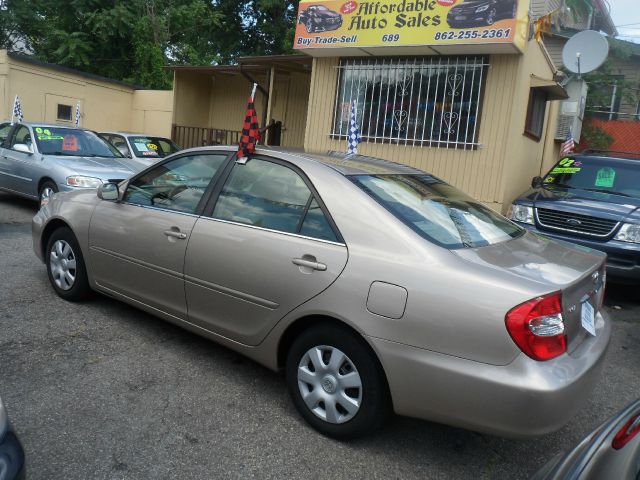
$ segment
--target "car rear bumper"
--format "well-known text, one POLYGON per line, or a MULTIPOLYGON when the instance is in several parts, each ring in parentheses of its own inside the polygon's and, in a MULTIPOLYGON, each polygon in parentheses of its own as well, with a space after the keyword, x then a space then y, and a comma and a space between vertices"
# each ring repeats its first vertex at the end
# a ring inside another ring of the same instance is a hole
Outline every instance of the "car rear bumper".
POLYGON ((604 357, 609 343, 611 328, 607 315, 598 313, 596 325, 596 337, 589 336, 573 352, 545 362, 535 361, 521 353, 510 365, 498 366, 481 363, 375 338, 369 338, 384 367, 396 413, 507 437, 527 437, 540 435, 557 430, 566 424, 588 398, 599 379, 604 357))
POLYGON ((517 224, 528 230, 554 239, 561 240, 595 249, 603 252, 607 254, 607 273, 608 277, 618 280, 629 281, 640 281, 640 245, 615 240, 611 240, 604 242, 569 236, 554 232, 538 230, 535 226, 526 224, 519 223, 517 224))
POLYGON ((9 480, 23 480, 26 476, 25 457, 23 448, 17 436, 13 430, 9 430, 0 443, 0 477, 9 480))

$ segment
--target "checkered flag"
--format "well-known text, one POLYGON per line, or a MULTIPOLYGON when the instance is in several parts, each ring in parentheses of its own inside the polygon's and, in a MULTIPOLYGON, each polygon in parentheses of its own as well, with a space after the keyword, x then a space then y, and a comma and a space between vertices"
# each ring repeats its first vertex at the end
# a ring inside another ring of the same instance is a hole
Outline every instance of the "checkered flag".
POLYGON ((11 123, 13 123, 13 117, 17 118, 18 122, 22 122, 23 120, 23 113, 22 113, 20 101, 18 95, 16 95, 14 102, 13 110, 12 115, 12 119, 11 123))
POLYGON ((78 127, 80 126, 80 115, 81 117, 80 108, 80 104, 81 103, 77 102, 75 113, 75 126, 78 127))
POLYGON ((256 144, 260 141, 260 132, 254 101, 257 84, 254 83, 251 95, 248 101, 246 115, 243 127, 242 135, 239 146, 238 155, 239 158, 247 157, 255 151, 256 144))
POLYGON ((357 105, 355 99, 352 103, 351 108, 350 127, 348 141, 348 154, 357 154, 358 152, 357 145, 362 142, 359 128, 357 122, 357 105))

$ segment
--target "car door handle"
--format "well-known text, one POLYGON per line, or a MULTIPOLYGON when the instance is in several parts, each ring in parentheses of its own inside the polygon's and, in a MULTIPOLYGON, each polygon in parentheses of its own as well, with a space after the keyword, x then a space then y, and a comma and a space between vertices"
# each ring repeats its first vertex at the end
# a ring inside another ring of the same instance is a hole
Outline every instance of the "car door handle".
POLYGON ((316 261, 309 260, 302 258, 293 258, 292 263, 298 266, 308 268, 319 271, 327 271, 327 265, 316 261))
POLYGON ((183 233, 178 230, 176 230, 170 229, 172 230, 167 230, 163 232, 167 237, 171 237, 183 240, 187 238, 187 234, 183 233))

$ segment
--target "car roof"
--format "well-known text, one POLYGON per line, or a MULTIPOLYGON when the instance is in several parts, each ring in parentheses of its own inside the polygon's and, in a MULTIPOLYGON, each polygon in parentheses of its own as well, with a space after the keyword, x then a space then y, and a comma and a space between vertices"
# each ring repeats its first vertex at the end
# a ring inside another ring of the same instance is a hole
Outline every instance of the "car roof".
POLYGON ((574 156, 596 157, 601 158, 608 158, 628 160, 640 160, 640 152, 626 152, 620 151, 598 150, 585 150, 585 151, 575 155, 574 156))
POLYGON ((100 131, 97 133, 102 134, 119 135, 126 136, 130 136, 153 137, 166 139, 170 139, 169 138, 161 135, 157 135, 142 133, 131 132, 119 131, 100 131))
MULTIPOLYGON (((91 131, 88 129, 80 127, 76 127, 75 125, 66 125, 56 124, 44 122, 28 122, 24 121, 20 122, 14 121, 13 124, 19 124, 32 127, 58 128, 65 128, 77 130, 82 130, 91 131)), ((0 123, 12 123, 8 120, 5 122, 0 123)))
POLYGON ((591 153, 587 154, 581 154, 569 155, 569 157, 576 159, 594 159, 601 160, 605 162, 620 162, 632 164, 640 165, 638 161, 640 158, 634 158, 629 156, 606 155, 591 153))
MULTIPOLYGON (((315 164, 319 163, 346 176, 355 175, 364 175, 425 174, 425 172, 411 167, 386 160, 362 155, 353 155, 342 152, 329 151, 324 153, 316 152, 307 152, 300 150, 258 146, 255 153, 259 155, 267 155, 289 161, 302 168, 310 162, 315 164)), ((234 146, 215 146, 197 147, 181 151, 180 153, 215 151, 238 149, 234 146)))

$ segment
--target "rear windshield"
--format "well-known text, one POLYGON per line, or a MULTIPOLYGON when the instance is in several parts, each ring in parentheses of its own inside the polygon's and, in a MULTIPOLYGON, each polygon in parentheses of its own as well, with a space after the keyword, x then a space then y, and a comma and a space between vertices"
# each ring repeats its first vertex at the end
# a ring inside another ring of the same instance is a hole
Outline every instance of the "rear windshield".
POLYGON ((547 186, 552 186, 608 193, 631 197, 640 198, 640 160, 618 160, 613 158, 585 157, 574 158, 568 157, 560 160, 544 178, 543 183, 547 186))
POLYGON ((80 129, 37 126, 33 127, 38 150, 43 154, 62 156, 80 156, 123 157, 116 149, 92 132, 80 129))
POLYGON ((170 140, 165 138, 145 136, 138 136, 134 137, 129 137, 129 140, 133 149, 133 152, 136 157, 163 157, 181 150, 178 146, 170 140))
POLYGON ((448 249, 472 248, 496 244, 522 235, 525 230, 446 183, 430 175, 423 175, 358 175, 349 177, 352 181, 371 196, 399 219, 425 238, 448 249))

